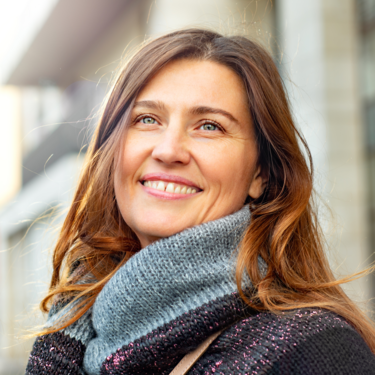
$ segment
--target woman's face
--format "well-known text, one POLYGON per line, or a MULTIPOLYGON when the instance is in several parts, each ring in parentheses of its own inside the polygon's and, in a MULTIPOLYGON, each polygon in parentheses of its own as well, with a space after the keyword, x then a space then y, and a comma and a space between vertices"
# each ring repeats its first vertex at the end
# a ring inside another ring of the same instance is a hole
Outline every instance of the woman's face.
POLYGON ((223 65, 209 61, 181 60, 170 63, 154 76, 137 97, 131 116, 132 122, 126 134, 115 172, 114 187, 119 208, 125 221, 138 237, 143 247, 160 238, 170 236, 187 228, 222 217, 235 212, 242 207, 248 194, 254 198, 259 197, 263 190, 264 181, 257 165, 257 148, 244 86, 237 74, 223 65))

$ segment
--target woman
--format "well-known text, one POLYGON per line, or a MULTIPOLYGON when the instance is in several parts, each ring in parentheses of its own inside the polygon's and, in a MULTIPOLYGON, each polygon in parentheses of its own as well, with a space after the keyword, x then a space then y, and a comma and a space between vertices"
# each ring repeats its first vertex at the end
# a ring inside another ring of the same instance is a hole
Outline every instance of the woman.
POLYGON ((333 277, 323 251, 321 235, 312 204, 312 174, 300 148, 301 143, 309 156, 306 143, 295 128, 279 74, 270 56, 258 45, 242 37, 225 37, 210 31, 192 29, 168 34, 145 45, 122 70, 104 108, 73 203, 63 226, 53 257, 54 270, 49 293, 41 305, 45 312, 52 305, 43 335, 37 338, 26 370, 28 374, 169 374, 181 359, 214 333, 220 334, 189 370, 192 374, 375 374, 375 336, 373 327, 362 312, 349 300, 333 277))

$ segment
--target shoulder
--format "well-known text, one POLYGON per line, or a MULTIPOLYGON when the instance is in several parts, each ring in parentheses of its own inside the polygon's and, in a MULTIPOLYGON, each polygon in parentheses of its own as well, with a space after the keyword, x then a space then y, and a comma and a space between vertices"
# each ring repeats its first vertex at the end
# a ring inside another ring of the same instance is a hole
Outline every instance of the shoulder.
POLYGON ((209 349, 198 365, 207 369, 216 367, 215 372, 222 374, 230 373, 243 374, 252 373, 273 375, 280 374, 299 374, 303 375, 336 374, 353 374, 356 370, 357 374, 375 374, 375 357, 357 331, 341 317, 329 311, 316 309, 302 309, 277 315, 266 312, 260 312, 248 317, 233 325, 223 332, 209 349))
MULTIPOLYGON (((95 333, 92 323, 92 308, 90 308, 78 319, 72 324, 56 332, 53 332, 36 338, 29 358, 26 370, 26 374, 48 374, 53 373, 80 374, 87 343, 94 337, 95 333)), ((70 316, 70 312, 75 311, 75 307, 80 303, 80 300, 73 301, 73 297, 68 297, 61 295, 56 295, 49 313, 45 328, 49 329, 63 325, 70 316)), ((69 283, 83 283, 92 281, 92 277, 86 273, 82 267, 77 267, 70 275, 69 283)))

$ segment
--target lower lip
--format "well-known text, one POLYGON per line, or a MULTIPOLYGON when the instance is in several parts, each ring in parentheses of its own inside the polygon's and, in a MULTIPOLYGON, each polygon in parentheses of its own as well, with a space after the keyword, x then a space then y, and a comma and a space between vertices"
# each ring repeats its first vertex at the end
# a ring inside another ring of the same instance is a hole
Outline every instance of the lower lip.
POLYGON ((199 192, 191 194, 185 194, 171 193, 163 191, 148 187, 144 186, 143 184, 139 182, 142 187, 146 193, 155 197, 164 199, 169 200, 178 200, 185 199, 196 196, 199 192))

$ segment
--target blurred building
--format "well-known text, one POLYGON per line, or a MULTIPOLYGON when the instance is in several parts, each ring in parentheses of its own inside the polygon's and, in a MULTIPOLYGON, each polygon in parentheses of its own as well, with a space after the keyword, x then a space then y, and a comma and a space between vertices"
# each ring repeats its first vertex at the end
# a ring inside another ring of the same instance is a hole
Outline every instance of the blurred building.
POLYGON ((375 1, 363 0, 358 3, 358 30, 360 42, 358 47, 360 59, 360 96, 363 119, 363 144, 365 157, 366 171, 366 183, 368 187, 367 194, 367 215, 369 223, 369 236, 372 252, 375 247, 375 1))
MULTIPOLYGON (((28 329, 43 321, 39 313, 31 311, 47 290, 51 270, 50 254, 65 212, 71 199, 87 145, 97 120, 97 114, 117 68, 146 38, 184 27, 204 26, 229 34, 239 33, 257 39, 274 55, 289 92, 295 117, 311 148, 316 168, 316 187, 322 201, 332 208, 334 220, 322 204, 321 217, 331 250, 329 256, 337 275, 359 271, 367 265, 375 245, 375 0, 204 0, 53 0, 39 3, 39 12, 27 13, 28 23, 23 35, 20 23, 20 36, 6 53, 0 54, 0 104, 3 116, 0 128, 0 172, 2 177, 0 195, 0 375, 21 374, 33 341, 22 339, 28 329)), ((365 278, 357 281, 347 288, 348 294, 360 301, 373 296, 371 279, 365 278)))

